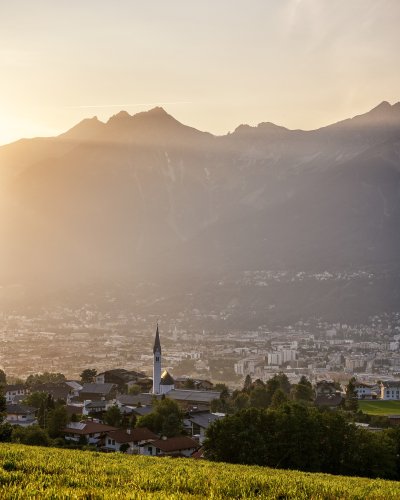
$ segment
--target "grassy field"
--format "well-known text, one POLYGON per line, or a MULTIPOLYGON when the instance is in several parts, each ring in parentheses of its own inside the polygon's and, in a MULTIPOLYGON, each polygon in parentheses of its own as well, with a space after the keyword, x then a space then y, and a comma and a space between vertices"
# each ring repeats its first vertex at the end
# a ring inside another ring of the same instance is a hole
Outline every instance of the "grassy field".
POLYGON ((244 499, 305 499, 396 499, 400 498, 400 483, 381 480, 374 480, 277 470, 259 467, 230 465, 199 460, 143 457, 132 457, 120 454, 106 454, 49 448, 30 447, 12 444, 0 444, 0 499, 7 499, 138 499, 223 499, 227 498, 244 499))
POLYGON ((363 412, 367 414, 385 416, 383 415, 400 414, 400 401, 382 401, 378 400, 376 401, 359 401, 359 407, 363 412))

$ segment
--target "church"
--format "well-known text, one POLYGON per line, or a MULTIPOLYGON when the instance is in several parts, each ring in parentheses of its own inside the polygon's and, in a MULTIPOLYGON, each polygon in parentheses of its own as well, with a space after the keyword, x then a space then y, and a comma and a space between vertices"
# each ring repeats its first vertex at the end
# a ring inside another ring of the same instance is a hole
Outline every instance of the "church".
POLYGON ((209 411, 212 400, 220 398, 220 392, 211 390, 212 385, 209 381, 210 386, 207 390, 187 389, 176 389, 174 380, 167 370, 162 371, 162 353, 158 322, 153 349, 153 381, 152 394, 158 396, 167 395, 167 397, 176 401, 184 408, 195 408, 198 410, 209 411))
POLYGON ((153 350, 153 386, 152 393, 158 395, 166 394, 175 388, 174 380, 166 369, 161 375, 161 363, 162 355, 158 322, 153 350))

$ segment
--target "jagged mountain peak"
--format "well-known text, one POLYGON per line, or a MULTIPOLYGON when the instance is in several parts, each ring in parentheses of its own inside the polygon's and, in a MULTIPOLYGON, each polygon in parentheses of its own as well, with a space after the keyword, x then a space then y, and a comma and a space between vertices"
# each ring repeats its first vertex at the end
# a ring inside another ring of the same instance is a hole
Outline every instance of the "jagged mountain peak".
POLYGON ((121 110, 116 114, 110 117, 106 124, 108 124, 116 122, 125 121, 131 119, 132 117, 127 111, 123 110, 121 110))
POLYGON ((145 112, 143 112, 150 116, 172 116, 168 114, 163 107, 157 106, 153 108, 145 112))
POLYGON ((354 130, 359 128, 360 131, 378 127, 389 127, 391 128, 400 126, 400 108, 399 103, 392 105, 387 101, 382 101, 380 104, 365 113, 352 117, 318 129, 318 131, 323 132, 334 130, 338 131, 343 130, 347 135, 349 129, 354 130))
POLYGON ((58 136, 58 137, 62 139, 75 140, 90 140, 94 137, 104 129, 105 124, 99 120, 97 116, 92 117, 84 119, 66 132, 58 136))
POLYGON ((392 107, 392 105, 387 101, 385 100, 381 102, 381 103, 371 110, 372 113, 372 111, 381 110, 386 110, 392 107))
POLYGON ((152 126, 162 126, 174 124, 180 126, 184 126, 171 115, 166 112, 162 107, 154 107, 154 108, 131 115, 126 111, 123 110, 111 117, 107 122, 107 126, 118 127, 124 127, 128 126, 128 128, 132 127, 136 129, 141 127, 142 125, 146 126, 150 124, 152 126))
MULTIPOLYGON (((393 117, 393 115, 397 114, 397 110, 396 106, 392 106, 388 101, 382 101, 380 104, 373 108, 368 112, 360 116, 381 120, 389 119, 393 117)), ((356 116, 355 119, 360 117, 356 116)))
POLYGON ((253 126, 246 124, 242 124, 237 127, 236 128, 233 133, 245 133, 251 131, 259 130, 266 131, 272 131, 274 132, 279 130, 283 131, 287 131, 290 130, 282 126, 277 125, 271 122, 262 122, 255 126, 253 126))

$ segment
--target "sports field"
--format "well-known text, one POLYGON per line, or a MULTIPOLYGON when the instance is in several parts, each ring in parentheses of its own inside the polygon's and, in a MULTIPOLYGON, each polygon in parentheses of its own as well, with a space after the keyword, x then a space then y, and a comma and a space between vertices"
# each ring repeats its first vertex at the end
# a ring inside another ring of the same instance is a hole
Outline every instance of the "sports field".
POLYGON ((363 413, 374 415, 380 415, 380 416, 396 414, 400 415, 400 401, 385 401, 377 400, 375 401, 359 401, 359 407, 363 413))

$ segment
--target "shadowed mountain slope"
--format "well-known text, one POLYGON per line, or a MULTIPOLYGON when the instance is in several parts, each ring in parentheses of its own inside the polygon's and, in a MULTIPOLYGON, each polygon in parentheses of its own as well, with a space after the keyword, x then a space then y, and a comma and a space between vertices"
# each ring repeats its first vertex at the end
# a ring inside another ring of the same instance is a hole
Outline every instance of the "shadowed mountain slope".
POLYGON ((51 286, 83 282, 162 277, 187 276, 193 279, 227 273, 235 276, 246 270, 286 269, 311 271, 372 269, 386 271, 400 269, 400 102, 394 105, 384 102, 366 114, 313 131, 290 130, 267 122, 254 127, 241 125, 233 133, 218 137, 181 124, 160 107, 132 116, 122 111, 103 124, 96 118, 85 120, 64 134, 54 138, 23 140, 0 148, 1 200, 0 204, 1 238, 0 283, 38 283, 51 286))

